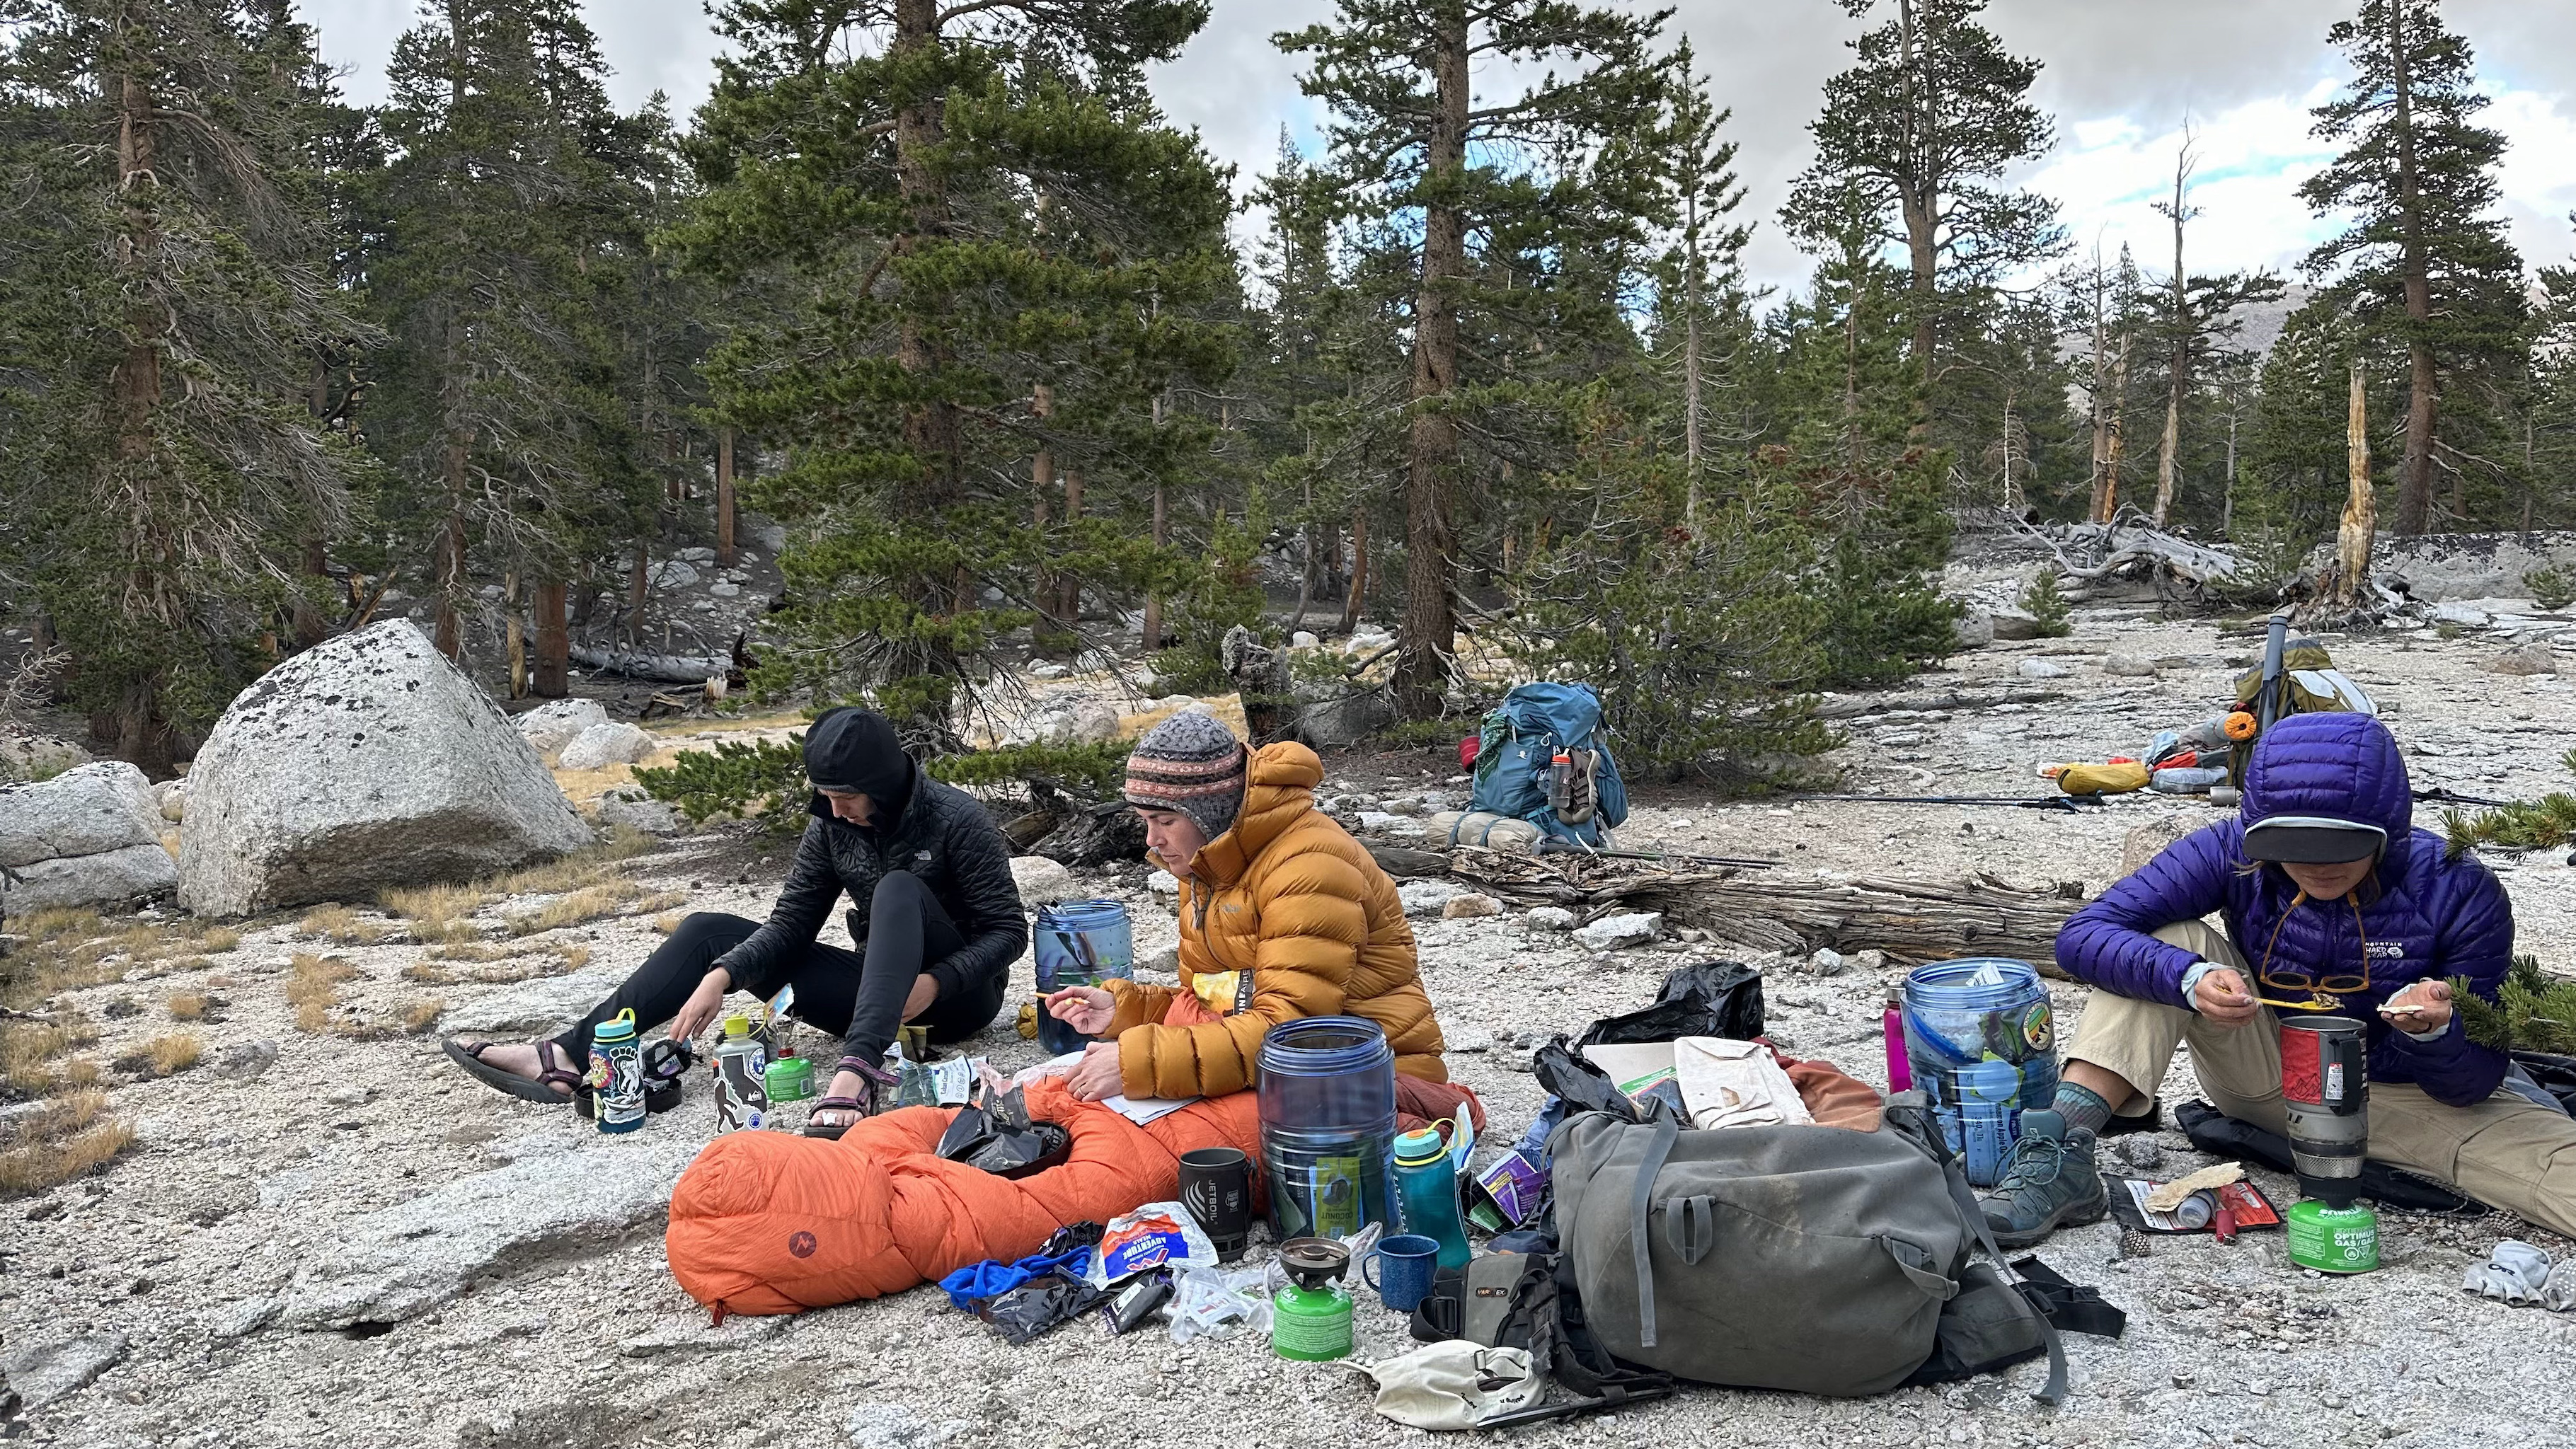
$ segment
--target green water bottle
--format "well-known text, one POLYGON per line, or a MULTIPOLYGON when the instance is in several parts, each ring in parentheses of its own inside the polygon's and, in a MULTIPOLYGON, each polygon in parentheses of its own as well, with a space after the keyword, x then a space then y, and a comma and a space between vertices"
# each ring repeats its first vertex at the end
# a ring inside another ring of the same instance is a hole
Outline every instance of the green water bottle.
POLYGON ((1348 1357, 1354 1350, 1352 1296, 1338 1282, 1349 1266, 1349 1250, 1339 1242, 1316 1238, 1297 1238, 1280 1245, 1279 1260, 1291 1281, 1273 1296, 1272 1346, 1278 1357, 1318 1363, 1348 1357))
POLYGON ((1450 1148, 1435 1126, 1397 1136, 1393 1147, 1397 1203, 1403 1231, 1432 1238, 1441 1244, 1436 1263, 1443 1269, 1464 1269, 1472 1255, 1461 1210, 1458 1183, 1450 1148))

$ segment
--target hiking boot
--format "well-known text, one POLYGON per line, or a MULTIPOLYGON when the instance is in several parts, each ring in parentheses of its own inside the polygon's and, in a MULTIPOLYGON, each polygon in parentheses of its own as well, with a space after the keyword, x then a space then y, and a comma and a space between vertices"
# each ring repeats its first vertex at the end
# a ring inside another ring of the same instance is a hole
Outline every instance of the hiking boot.
POLYGON ((2036 1244, 2058 1227, 2098 1222, 2107 1210, 2107 1193, 2094 1160, 2095 1134, 2084 1129, 2069 1131, 2059 1112, 2033 1108, 2021 1114, 2021 1135, 2008 1160, 2002 1181, 1979 1201, 1990 1229, 2001 1247, 2020 1248, 2036 1244))

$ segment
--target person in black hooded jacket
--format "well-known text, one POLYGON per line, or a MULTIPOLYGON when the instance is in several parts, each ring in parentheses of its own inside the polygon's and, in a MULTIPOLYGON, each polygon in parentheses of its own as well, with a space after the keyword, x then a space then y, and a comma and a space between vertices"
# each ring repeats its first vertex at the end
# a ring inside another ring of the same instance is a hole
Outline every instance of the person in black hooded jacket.
POLYGON ((768 1000, 792 982, 796 1017, 844 1038, 839 1069, 811 1115, 810 1132, 831 1137, 890 1101, 893 1079, 879 1065, 900 1024, 916 1021, 939 1043, 980 1032, 1000 1012, 1010 969, 1030 939, 1005 840, 973 797, 925 775, 903 750, 890 722, 871 711, 840 707, 817 718, 804 741, 811 816, 776 904, 765 924, 714 911, 690 914, 619 989, 580 1021, 551 1039, 521 1044, 448 1042, 447 1053, 482 1081, 515 1095, 538 1101, 567 1101, 578 1091, 593 1027, 631 1007, 640 1029, 668 1020, 672 1038, 693 1038, 715 1021, 729 992, 740 990, 768 1000), (856 952, 821 943, 816 937, 845 892, 854 905, 846 919, 856 952))

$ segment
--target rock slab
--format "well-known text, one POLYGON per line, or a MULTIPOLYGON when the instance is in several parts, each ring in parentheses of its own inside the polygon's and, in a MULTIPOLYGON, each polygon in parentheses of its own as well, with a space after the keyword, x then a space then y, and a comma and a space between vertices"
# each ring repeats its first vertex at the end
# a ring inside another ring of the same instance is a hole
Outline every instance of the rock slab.
POLYGON ((141 899, 171 891, 177 884, 177 868, 157 837, 162 818, 155 790, 141 770, 120 760, 81 765, 43 782, 0 787, 0 863, 18 874, 0 897, 12 911, 141 899))
POLYGON ((296 1329, 337 1328, 360 1322, 397 1322, 417 1316, 457 1297, 482 1275, 514 1271, 533 1262, 595 1251, 665 1217, 675 1180, 702 1144, 694 1138, 648 1132, 615 1138, 565 1129, 559 1150, 532 1154, 503 1167, 455 1179, 403 1204, 359 1215, 323 1232, 283 1294, 278 1323, 296 1329))
POLYGON ((589 727, 562 748, 557 767, 569 771, 597 770, 616 763, 632 764, 648 757, 658 748, 659 742, 652 734, 631 723, 612 722, 589 727))
POLYGON ((613 993, 622 982, 626 972, 602 966, 564 976, 542 977, 495 990, 451 1006, 439 1021, 443 1031, 470 1034, 529 1031, 555 1032, 578 1020, 596 1004, 613 993))
POLYGON ((200 915, 230 916, 333 899, 362 899, 382 887, 477 878, 588 845, 593 836, 519 730, 407 620, 392 620, 334 639, 278 665, 235 698, 200 750, 190 776, 189 815, 178 866, 180 902, 200 915))
POLYGON ((1621 913, 1604 917, 1574 932, 1575 939, 1588 949, 1605 952, 1648 943, 1657 938, 1663 929, 1664 919, 1662 913, 1621 913))
POLYGON ((0 1364, 6 1385, 18 1394, 26 1408, 42 1408, 96 1381, 103 1373, 125 1360, 129 1341, 121 1334, 87 1333, 66 1339, 30 1345, 8 1355, 0 1364))
POLYGON ((542 755, 560 751, 587 730, 611 723, 604 707, 598 701, 585 699, 566 699, 551 702, 516 716, 514 721, 522 736, 542 755))
POLYGON ((1041 856, 1019 856, 1011 860, 1011 872, 1023 904, 1031 906, 1049 905, 1086 898, 1087 893, 1068 867, 1057 861, 1041 856))

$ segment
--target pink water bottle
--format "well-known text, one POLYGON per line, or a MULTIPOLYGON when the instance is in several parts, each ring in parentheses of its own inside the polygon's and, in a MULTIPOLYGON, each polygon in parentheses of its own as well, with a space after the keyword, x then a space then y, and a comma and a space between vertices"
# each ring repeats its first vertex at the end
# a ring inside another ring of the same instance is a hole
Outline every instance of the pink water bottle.
POLYGON ((1902 988, 1891 986, 1886 991, 1883 1026, 1889 1083, 1891 1093, 1911 1090, 1910 1062, 1905 1043, 1902 1019, 1902 988))

